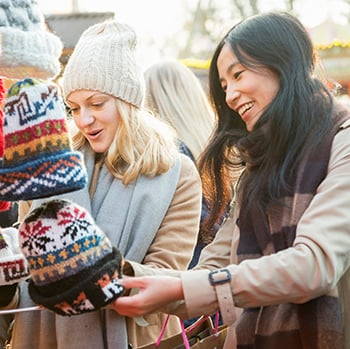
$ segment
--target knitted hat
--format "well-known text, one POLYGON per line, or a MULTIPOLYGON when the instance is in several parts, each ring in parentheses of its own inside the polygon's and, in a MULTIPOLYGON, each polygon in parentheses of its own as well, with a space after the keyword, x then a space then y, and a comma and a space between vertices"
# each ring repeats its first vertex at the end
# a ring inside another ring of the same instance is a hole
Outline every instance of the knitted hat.
POLYGON ((5 86, 4 81, 0 76, 0 158, 4 157, 3 156, 4 150, 4 144, 3 125, 4 120, 3 111, 3 104, 5 97, 5 86))
MULTIPOLYGON (((5 87, 4 82, 2 78, 0 78, 0 160, 3 156, 4 150, 4 144, 3 125, 3 110, 2 110, 5 92, 5 87)), ((4 201, 0 201, 0 212, 1 212, 9 210, 11 206, 10 202, 4 201)))
POLYGON ((20 249, 19 244, 18 237, 18 233, 17 229, 11 227, 11 228, 0 229, 0 286, 10 285, 16 283, 29 277, 29 273, 26 260, 20 249))
POLYGON ((69 59, 63 75, 63 92, 66 99, 72 91, 83 89, 99 91, 116 97, 138 107, 142 105, 145 93, 144 80, 142 73, 136 62, 134 54, 136 43, 136 35, 133 29, 127 25, 119 23, 115 21, 108 21, 91 26, 85 31, 80 38, 74 50, 72 55, 69 59))
POLYGON ((12 79, 21 79, 28 76, 45 79, 53 78, 60 73, 60 64, 59 60, 63 47, 61 40, 55 35, 47 30, 44 19, 36 0, 2 0, 0 3, 0 75, 12 79))
POLYGON ((118 279, 122 277, 122 270, 123 258, 119 250, 112 246, 111 242, 95 223, 90 214, 83 208, 70 201, 57 199, 45 202, 28 214, 19 228, 21 249, 28 261, 31 278, 29 285, 29 293, 33 301, 37 304, 42 305, 61 315, 75 315, 96 310, 109 304, 122 294, 124 290, 123 286, 119 284, 118 279))
POLYGON ((82 155, 78 152, 72 151, 71 140, 68 130, 65 107, 56 84, 36 79, 28 78, 17 82, 10 87, 4 109, 5 113, 4 128, 5 145, 3 161, 0 167, 0 200, 12 201, 37 199, 81 189, 87 185, 87 174, 82 162, 82 155))

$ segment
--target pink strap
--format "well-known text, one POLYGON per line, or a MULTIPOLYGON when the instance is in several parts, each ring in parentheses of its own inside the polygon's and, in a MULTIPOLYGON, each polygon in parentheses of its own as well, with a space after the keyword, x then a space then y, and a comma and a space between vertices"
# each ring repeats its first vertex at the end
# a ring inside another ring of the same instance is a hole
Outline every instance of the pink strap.
POLYGON ((219 321, 219 311, 217 311, 215 315, 214 329, 214 333, 216 334, 218 333, 219 321))
MULTIPOLYGON (((157 347, 159 346, 164 334, 170 315, 168 313, 163 323, 160 334, 155 343, 155 347, 157 347)), ((185 347, 185 349, 190 349, 190 346, 187 338, 183 320, 179 319, 181 327, 182 336, 185 347)))
POLYGON ((185 329, 186 333, 187 334, 191 332, 195 329, 201 325, 205 322, 206 322, 209 317, 210 316, 204 315, 206 316, 203 316, 198 320, 192 324, 190 325, 185 329))
POLYGON ((170 315, 168 313, 163 323, 160 334, 155 343, 156 348, 157 347, 159 346, 165 331, 165 329, 167 325, 170 315))
POLYGON ((180 319, 181 329, 183 341, 185 348, 186 349, 190 349, 189 341, 188 340, 185 329, 183 320, 180 319))
MULTIPOLYGON (((194 329, 199 326, 209 318, 207 315, 202 317, 200 321, 198 321, 185 329, 185 328, 183 320, 179 319, 181 327, 181 331, 184 345, 186 349, 190 349, 190 347, 189 342, 187 337, 187 333, 192 331, 194 329)), ((170 315, 168 313, 164 321, 159 335, 155 343, 155 347, 159 346, 164 334, 170 315)), ((215 334, 219 333, 218 332, 219 314, 218 310, 215 315, 215 334)))

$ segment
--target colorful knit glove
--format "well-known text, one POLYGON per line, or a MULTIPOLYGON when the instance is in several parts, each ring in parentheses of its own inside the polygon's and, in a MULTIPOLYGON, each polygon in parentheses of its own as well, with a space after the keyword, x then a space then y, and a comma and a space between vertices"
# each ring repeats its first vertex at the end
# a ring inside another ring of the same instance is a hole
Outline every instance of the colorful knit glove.
POLYGON ((20 249, 19 245, 18 236, 18 229, 12 228, 8 228, 0 229, 0 286, 6 286, 14 284, 26 279, 29 277, 29 273, 26 260, 20 249))

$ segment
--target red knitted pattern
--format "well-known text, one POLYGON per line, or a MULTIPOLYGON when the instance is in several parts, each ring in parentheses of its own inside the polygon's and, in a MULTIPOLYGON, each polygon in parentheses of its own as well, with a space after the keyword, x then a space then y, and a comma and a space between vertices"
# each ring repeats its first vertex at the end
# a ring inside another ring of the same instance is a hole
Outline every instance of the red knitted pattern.
POLYGON ((0 212, 9 210, 11 206, 11 203, 9 202, 4 201, 0 201, 0 212))
MULTIPOLYGON (((2 78, 0 78, 0 158, 2 158, 4 153, 4 144, 3 125, 4 120, 2 106, 4 100, 5 94, 5 89, 4 82, 2 78)), ((0 212, 9 210, 11 206, 10 202, 0 201, 0 212)))
POLYGON ((3 102, 5 95, 5 89, 4 82, 2 78, 0 78, 0 158, 2 158, 4 153, 4 144, 3 125, 4 119, 2 107, 3 107, 3 102))

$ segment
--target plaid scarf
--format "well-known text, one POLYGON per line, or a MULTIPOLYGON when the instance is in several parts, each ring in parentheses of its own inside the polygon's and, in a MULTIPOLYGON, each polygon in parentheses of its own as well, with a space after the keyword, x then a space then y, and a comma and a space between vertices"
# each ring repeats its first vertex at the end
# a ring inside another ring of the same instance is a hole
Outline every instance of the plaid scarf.
MULTIPOLYGON (((342 349, 342 320, 340 302, 333 291, 332 295, 324 295, 303 304, 295 304, 291 303, 244 309, 236 328, 238 349, 342 349)), ((327 174, 328 166, 333 138, 340 128, 340 124, 350 117, 347 111, 342 110, 334 113, 335 118, 332 130, 323 139, 320 145, 315 150, 310 152, 300 164, 296 175, 292 180, 293 192, 282 198, 282 205, 270 205, 265 215, 253 210, 245 218, 241 216, 238 222, 240 229, 240 241, 238 249, 238 257, 240 261, 274 253, 292 246, 296 233, 296 227, 298 222, 314 196, 318 187, 327 174)))

